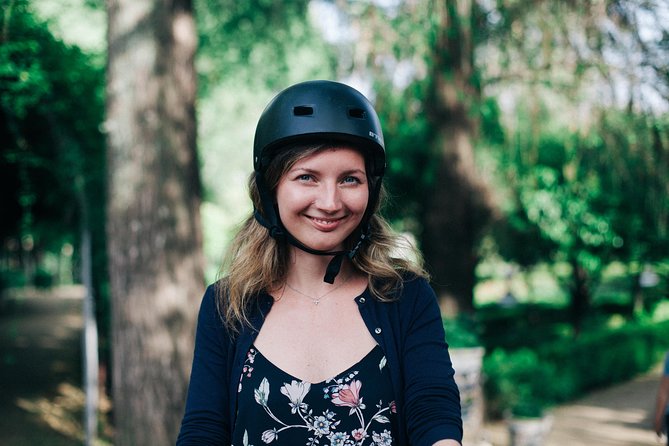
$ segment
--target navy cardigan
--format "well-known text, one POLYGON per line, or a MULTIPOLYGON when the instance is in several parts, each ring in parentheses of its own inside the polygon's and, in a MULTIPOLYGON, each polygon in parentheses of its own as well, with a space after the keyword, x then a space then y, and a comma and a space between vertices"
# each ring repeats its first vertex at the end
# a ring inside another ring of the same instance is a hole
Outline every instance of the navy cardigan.
MULTIPOLYGON (((459 395, 445 337, 440 313, 433 290, 425 279, 405 280, 401 296, 392 302, 379 302, 367 290, 355 299, 365 324, 386 355, 396 399, 399 424, 397 445, 428 446, 441 439, 453 439, 462 442, 462 425, 459 395)), ((217 310, 215 285, 206 290, 200 309, 196 334, 194 357, 185 412, 176 446, 197 445, 230 445, 231 430, 235 422, 238 385, 246 355, 273 303, 271 296, 262 293, 258 298, 258 303, 250 318, 252 327, 245 327, 233 337, 225 327, 217 310)))

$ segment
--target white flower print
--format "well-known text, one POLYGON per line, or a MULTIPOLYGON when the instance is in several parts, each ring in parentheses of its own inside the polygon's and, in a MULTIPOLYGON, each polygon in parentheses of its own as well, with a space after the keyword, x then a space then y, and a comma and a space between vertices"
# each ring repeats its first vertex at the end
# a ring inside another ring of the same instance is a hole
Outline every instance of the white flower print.
POLYGON ((284 383, 280 390, 282 394, 288 397, 290 401, 291 413, 295 414, 299 409, 306 410, 306 406, 303 402, 303 399, 310 390, 311 384, 307 382, 293 380, 290 384, 284 383))
POLYGON ((243 446, 254 446, 249 444, 248 435, 248 433, 245 429, 243 437, 243 446))
POLYGON ((254 389, 254 394, 256 402, 262 406, 266 408, 267 404, 269 393, 269 383, 267 378, 263 378, 258 389, 254 389))
POLYGON ((330 444, 332 446, 346 446, 351 444, 351 442, 347 440, 349 439, 349 435, 343 432, 336 432, 338 433, 333 433, 329 436, 330 444))
POLYGON ((330 431, 330 426, 331 422, 328 416, 318 416, 314 418, 313 423, 313 427, 315 431, 317 436, 329 435, 330 431))
POLYGON ((273 441, 278 438, 278 433, 276 429, 270 429, 272 430, 267 430, 263 432, 261 438, 264 443, 269 443, 273 441))
POLYGON ((385 430, 381 433, 372 432, 372 438, 374 442, 374 446, 392 446, 392 438, 391 434, 389 430, 385 430))

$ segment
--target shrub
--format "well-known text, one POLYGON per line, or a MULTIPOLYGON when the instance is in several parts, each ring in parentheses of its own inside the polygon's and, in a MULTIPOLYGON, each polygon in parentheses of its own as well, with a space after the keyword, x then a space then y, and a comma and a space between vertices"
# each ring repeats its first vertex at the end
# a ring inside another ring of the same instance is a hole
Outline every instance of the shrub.
POLYGON ((53 284, 53 275, 48 271, 42 268, 38 268, 35 272, 33 278, 33 282, 35 287, 40 288, 50 288, 53 284))
POLYGON ((534 350, 524 349, 512 350, 496 349, 484 358, 485 392, 489 415, 496 418, 508 412, 519 414, 523 412, 528 415, 555 404, 572 399, 596 388, 616 384, 648 370, 660 360, 669 347, 669 321, 658 323, 640 322, 627 324, 616 329, 604 328, 583 334, 576 339, 553 342, 539 346, 534 350))
POLYGON ((519 304, 511 308, 494 305, 486 305, 476 311, 481 324, 481 339, 486 348, 491 351, 497 348, 512 349, 541 345, 561 338, 569 321, 569 314, 567 308, 546 304, 519 304))
POLYGON ((482 345, 480 339, 478 325, 474 319, 466 315, 460 315, 456 318, 446 318, 443 320, 443 324, 446 336, 446 340, 450 348, 460 348, 477 347, 482 345))
POLYGON ((491 415, 496 418, 503 416, 526 417, 539 417, 543 415, 544 411, 554 403, 557 398, 553 395, 554 383, 556 373, 555 368, 551 363, 542 362, 534 352, 528 349, 523 349, 512 352, 497 349, 484 360, 484 373, 486 377, 484 386, 487 407, 491 415))

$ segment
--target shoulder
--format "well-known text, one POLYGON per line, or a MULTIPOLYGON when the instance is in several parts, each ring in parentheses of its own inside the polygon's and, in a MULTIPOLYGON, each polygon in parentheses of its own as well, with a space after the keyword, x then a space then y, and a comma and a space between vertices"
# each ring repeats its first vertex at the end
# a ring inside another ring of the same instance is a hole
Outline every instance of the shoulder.
POLYGON ((397 297, 399 302, 403 305, 419 306, 428 305, 433 302, 436 302, 436 296, 434 291, 427 279, 407 272, 403 277, 401 289, 399 289, 397 297))
POLYGON ((391 299, 381 302, 377 301, 377 304, 381 311, 392 313, 397 313, 401 322, 404 323, 425 317, 431 318, 439 315, 439 309, 435 293, 427 279, 423 277, 410 273, 405 273, 402 277, 402 281, 396 287, 391 299))
POLYGON ((229 290, 229 284, 227 278, 223 278, 208 286, 202 301, 201 314, 204 310, 209 314, 211 318, 215 318, 234 334, 243 331, 247 328, 257 328, 256 326, 264 317, 272 307, 273 301, 272 297, 266 292, 259 292, 250 296, 241 303, 236 306, 231 300, 229 290))
POLYGON ((223 324, 223 319, 221 316, 221 305, 220 303, 224 297, 224 290, 219 289, 219 282, 208 285, 201 300, 198 318, 198 324, 201 325, 217 326, 223 324))

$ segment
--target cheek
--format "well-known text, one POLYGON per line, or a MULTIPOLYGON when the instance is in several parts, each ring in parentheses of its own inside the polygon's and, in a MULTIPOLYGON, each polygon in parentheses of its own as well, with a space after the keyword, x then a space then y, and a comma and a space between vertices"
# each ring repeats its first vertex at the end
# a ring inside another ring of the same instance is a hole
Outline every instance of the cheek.
POLYGON ((307 206, 311 198, 301 190, 288 186, 277 188, 276 194, 277 206, 280 212, 286 213, 292 211, 296 211, 303 207, 307 206))
POLYGON ((351 198, 350 205, 351 209, 355 210, 355 212, 362 214, 366 210, 368 202, 368 192, 358 194, 351 198))

